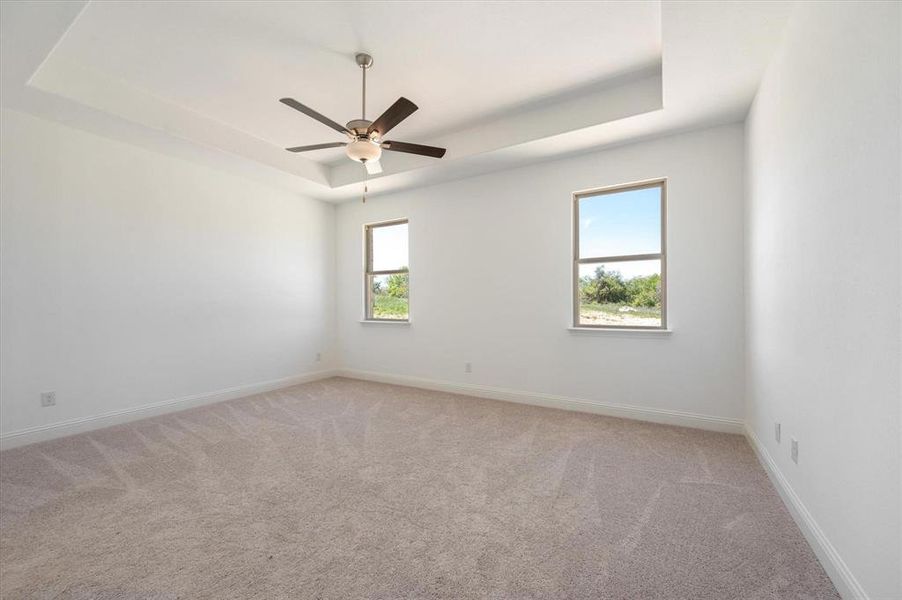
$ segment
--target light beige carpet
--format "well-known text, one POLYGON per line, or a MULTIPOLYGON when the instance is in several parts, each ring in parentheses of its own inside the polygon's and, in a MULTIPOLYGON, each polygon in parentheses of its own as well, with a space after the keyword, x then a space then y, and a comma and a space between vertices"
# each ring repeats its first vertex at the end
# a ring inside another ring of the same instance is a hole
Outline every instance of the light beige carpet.
POLYGON ((422 598, 768 599, 780 598, 831 599, 837 594, 742 437, 546 409, 346 379, 331 379, 0 453, 0 588, 3 598, 119 599, 422 598))

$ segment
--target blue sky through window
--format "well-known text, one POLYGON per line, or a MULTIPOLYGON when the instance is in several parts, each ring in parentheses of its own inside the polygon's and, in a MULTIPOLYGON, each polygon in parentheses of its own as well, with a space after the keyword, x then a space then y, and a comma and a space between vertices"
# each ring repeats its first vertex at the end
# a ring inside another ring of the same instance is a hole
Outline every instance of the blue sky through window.
MULTIPOLYGON (((661 188, 653 187, 586 197, 579 199, 579 257, 584 258, 660 253, 661 249, 661 188)), ((661 262, 656 261, 640 261, 618 262, 605 265, 606 269, 619 271, 627 279, 659 272, 661 262)))

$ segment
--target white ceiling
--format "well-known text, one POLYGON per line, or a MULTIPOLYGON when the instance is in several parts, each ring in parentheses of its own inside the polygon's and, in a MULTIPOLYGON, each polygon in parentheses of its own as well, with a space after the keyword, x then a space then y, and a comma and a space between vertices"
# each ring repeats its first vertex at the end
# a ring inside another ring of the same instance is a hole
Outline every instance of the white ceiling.
POLYGON ((244 173, 324 199, 340 200, 357 195, 363 169, 334 149, 297 155, 284 152, 284 146, 343 140, 338 133, 276 102, 289 95, 342 123, 360 116, 360 71, 352 58, 357 51, 371 52, 376 61, 368 76, 367 116, 372 119, 403 94, 421 108, 392 132, 392 139, 446 146, 449 154, 441 161, 387 152, 383 161, 385 172, 371 187, 383 191, 486 171, 703 123, 742 118, 781 32, 791 2, 660 2, 652 0, 623 2, 130 2, 3 2, 0 11, 4 105, 65 121, 80 127, 234 170, 238 161, 244 173))

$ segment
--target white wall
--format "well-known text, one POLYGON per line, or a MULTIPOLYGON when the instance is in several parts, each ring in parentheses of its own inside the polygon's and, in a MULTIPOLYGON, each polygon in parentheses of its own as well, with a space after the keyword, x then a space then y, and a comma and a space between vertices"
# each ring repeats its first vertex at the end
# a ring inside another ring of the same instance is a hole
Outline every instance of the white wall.
POLYGON ((345 368, 555 395, 732 418, 741 417, 743 385, 743 133, 740 125, 731 125, 370 199, 366 204, 347 202, 338 208, 338 330, 345 368), (669 277, 668 316, 673 334, 569 332, 571 315, 571 191, 668 176, 668 273, 669 277), (410 218, 411 326, 362 324, 362 224, 396 217, 410 218), (463 362, 472 361, 473 373, 464 374, 463 362))
POLYGON ((5 434, 29 428, 325 369, 334 363, 334 207, 227 174, 3 109, 0 184, 2 235, 2 294, 0 298, 0 430, 5 434), (40 408, 39 393, 56 389, 59 401, 56 407, 40 408), (315 363, 316 352, 323 352, 323 362, 315 363))
POLYGON ((851 575, 847 594, 863 592, 873 598, 900 598, 900 369, 900 193, 900 5, 896 3, 801 2, 790 22, 782 46, 765 76, 747 123, 748 149, 747 281, 748 299, 748 423, 851 575), (790 461, 789 436, 799 439, 800 463, 790 461), (775 443, 773 422, 782 422, 783 443, 775 443))

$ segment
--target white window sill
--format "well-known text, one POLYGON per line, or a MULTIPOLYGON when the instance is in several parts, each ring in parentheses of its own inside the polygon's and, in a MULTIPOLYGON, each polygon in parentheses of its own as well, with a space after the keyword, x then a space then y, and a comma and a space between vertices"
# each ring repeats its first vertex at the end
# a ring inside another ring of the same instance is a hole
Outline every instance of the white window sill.
POLYGON ((362 324, 389 325, 410 325, 410 320, 384 320, 366 319, 362 319, 358 321, 362 324))
POLYGON ((644 335, 669 335, 674 331, 671 329, 642 328, 634 327, 635 328, 624 327, 620 328, 616 327, 583 327, 571 326, 567 329, 573 333, 606 334, 622 334, 631 335, 635 334, 644 335))

